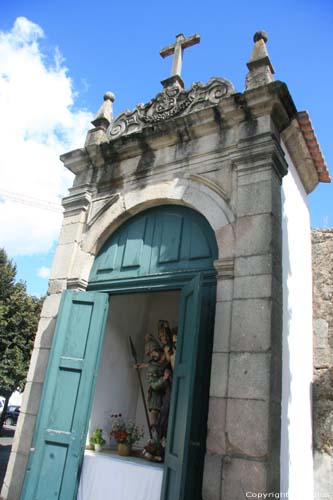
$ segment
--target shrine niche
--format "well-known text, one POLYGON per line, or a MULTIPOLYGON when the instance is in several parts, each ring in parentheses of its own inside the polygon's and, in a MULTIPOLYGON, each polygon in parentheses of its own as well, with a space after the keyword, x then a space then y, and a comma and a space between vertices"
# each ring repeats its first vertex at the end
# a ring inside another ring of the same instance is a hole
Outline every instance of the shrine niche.
POLYGON ((97 427, 102 428, 107 441, 106 448, 115 448, 115 439, 109 439, 112 420, 111 416, 120 414, 122 419, 131 421, 144 429, 144 435, 140 441, 133 446, 135 454, 159 462, 163 462, 168 421, 176 347, 176 336, 180 298, 179 291, 172 291, 111 296, 109 314, 102 349, 100 366, 97 378, 95 394, 90 421, 88 436, 97 427), (129 343, 130 336, 139 362, 137 369, 129 343), (153 455, 153 443, 160 444, 160 453, 153 455), (164 331, 169 330, 168 344, 165 342, 164 331), (160 317, 168 317, 168 320, 159 320, 160 317), (143 450, 150 440, 150 446, 143 450), (141 378, 143 391, 140 386, 141 378))
MULTIPOLYGON (((167 435, 167 428, 172 382, 172 359, 175 349, 170 352, 164 341, 162 330, 166 324, 166 320, 159 321, 159 317, 168 317, 167 324, 172 326, 174 341, 179 317, 180 291, 164 292, 142 293, 111 296, 94 397, 89 425, 88 437, 97 428, 101 428, 106 441, 102 453, 96 455, 89 451, 85 453, 78 496, 78 500, 89 500, 93 494, 95 498, 103 497, 110 481, 114 484, 123 478, 128 487, 128 498, 141 498, 140 491, 144 492, 146 498, 159 499, 163 480, 163 465, 167 435), (126 446, 129 452, 123 452, 127 439, 126 432, 128 423, 143 429, 142 438, 131 446, 126 446), (140 368, 143 390, 142 392, 129 343, 129 335, 132 340, 136 355, 142 361, 140 368), (114 422, 121 423, 122 432, 114 432, 110 437, 110 430, 114 422), (154 356, 153 364, 149 367, 150 353, 155 350, 158 359, 154 356), (170 373, 164 382, 163 377, 168 369, 170 373), (151 395, 151 383, 154 387, 155 394, 151 395), (122 454, 126 456, 126 461, 121 461, 122 454), (159 357, 164 357, 160 365, 159 357), (166 354, 171 356, 166 361, 166 354), (118 437, 121 445, 117 444, 118 437)), ((110 490, 116 495, 117 487, 110 490)))

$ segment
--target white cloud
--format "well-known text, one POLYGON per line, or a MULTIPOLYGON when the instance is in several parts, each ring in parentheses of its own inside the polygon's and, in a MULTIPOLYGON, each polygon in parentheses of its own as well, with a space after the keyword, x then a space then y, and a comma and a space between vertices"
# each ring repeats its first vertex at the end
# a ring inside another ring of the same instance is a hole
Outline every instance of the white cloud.
POLYGON ((44 278, 48 278, 50 274, 50 268, 43 266, 39 268, 37 273, 38 277, 44 278))
MULTIPOLYGON (((91 114, 86 110, 73 108, 75 96, 72 82, 59 50, 55 48, 53 60, 48 62, 47 57, 41 52, 38 42, 44 35, 42 28, 23 17, 18 17, 11 32, 0 32, 0 100, 1 118, 0 123, 1 149, 0 164, 1 188, 10 191, 53 202, 59 202, 72 182, 72 174, 64 168, 59 159, 60 154, 83 146, 86 132, 90 127, 91 114)), ((61 214, 14 202, 0 197, 0 246, 4 246, 10 255, 28 255, 48 251, 57 238, 62 218, 61 214)))

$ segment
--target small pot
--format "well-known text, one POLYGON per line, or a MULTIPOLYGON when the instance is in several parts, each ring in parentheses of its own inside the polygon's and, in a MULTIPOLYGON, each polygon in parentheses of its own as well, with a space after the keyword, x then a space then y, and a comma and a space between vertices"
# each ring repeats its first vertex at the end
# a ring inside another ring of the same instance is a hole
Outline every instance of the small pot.
POLYGON ((131 447, 128 445, 124 443, 118 443, 117 445, 117 449, 118 455, 123 456, 130 456, 131 452, 131 447))
POLYGON ((100 444, 96 444, 95 442, 94 446, 95 452, 100 452, 102 449, 102 445, 100 444))

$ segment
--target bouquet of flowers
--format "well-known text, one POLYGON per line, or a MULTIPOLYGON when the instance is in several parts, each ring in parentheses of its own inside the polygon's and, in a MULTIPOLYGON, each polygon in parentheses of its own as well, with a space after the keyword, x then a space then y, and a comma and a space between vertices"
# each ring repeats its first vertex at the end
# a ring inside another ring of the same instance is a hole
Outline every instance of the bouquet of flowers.
POLYGON ((113 421, 111 430, 110 437, 115 439, 117 443, 121 443, 126 444, 131 447, 135 443, 139 441, 144 435, 144 430, 142 426, 138 426, 131 420, 127 420, 123 419, 121 414, 112 414, 111 417, 113 421))

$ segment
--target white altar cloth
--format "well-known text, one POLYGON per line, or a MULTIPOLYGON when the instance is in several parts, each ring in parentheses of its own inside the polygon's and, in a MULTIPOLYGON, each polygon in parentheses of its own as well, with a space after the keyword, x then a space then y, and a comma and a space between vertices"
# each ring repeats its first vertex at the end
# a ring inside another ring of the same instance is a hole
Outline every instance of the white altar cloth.
POLYGON ((106 450, 97 453, 90 451, 85 452, 78 493, 77 500, 160 500, 162 480, 163 476, 163 466, 160 464, 150 464, 139 458, 120 457, 114 452, 106 450))

